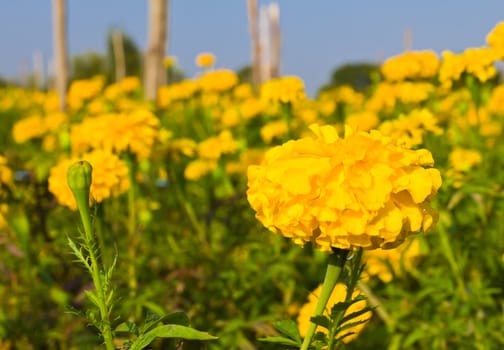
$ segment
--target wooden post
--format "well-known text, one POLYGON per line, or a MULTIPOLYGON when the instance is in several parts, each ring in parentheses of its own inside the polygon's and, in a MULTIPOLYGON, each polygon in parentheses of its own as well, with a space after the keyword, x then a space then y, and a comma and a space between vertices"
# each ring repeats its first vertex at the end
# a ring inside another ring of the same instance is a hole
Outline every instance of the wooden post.
POLYGON ((112 32, 112 37, 111 37, 114 56, 115 66, 115 74, 116 82, 123 80, 126 74, 125 59, 124 47, 123 42, 123 37, 121 32, 117 30, 112 32))
POLYGON ((55 83, 60 99, 60 107, 61 111, 65 111, 66 105, 66 95, 68 75, 67 49, 66 26, 66 0, 53 0, 52 4, 53 6, 53 46, 55 62, 55 83))
POLYGON ((270 53, 270 78, 276 78, 280 76, 281 49, 281 35, 279 22, 279 18, 280 12, 278 3, 271 3, 268 8, 269 18, 269 22, 270 44, 271 48, 270 53))
POLYGON ((152 101, 156 101, 158 88, 165 82, 165 76, 163 62, 165 54, 167 37, 167 14, 168 0, 149 0, 148 46, 144 64, 144 78, 145 98, 152 101))
POLYGON ((271 59, 270 61, 271 54, 269 22, 269 15, 268 6, 261 6, 259 12, 259 37, 261 50, 260 63, 260 82, 264 82, 270 80, 270 67, 271 59))
POLYGON ((247 0, 248 8, 249 30, 251 38, 252 64, 252 82, 255 88, 259 87, 261 80, 261 46, 259 38, 258 19, 257 0, 247 0))

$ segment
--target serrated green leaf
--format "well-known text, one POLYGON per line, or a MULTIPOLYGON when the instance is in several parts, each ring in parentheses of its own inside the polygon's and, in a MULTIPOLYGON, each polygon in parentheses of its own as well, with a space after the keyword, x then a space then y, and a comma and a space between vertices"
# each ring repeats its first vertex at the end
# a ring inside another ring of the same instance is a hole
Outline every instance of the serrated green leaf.
POLYGON ((301 344, 301 337, 298 330, 296 322, 292 320, 281 320, 276 322, 275 323, 274 321, 273 326, 277 331, 295 341, 299 344, 301 344))
POLYGON ((140 336, 134 341, 129 350, 139 350, 143 349, 147 346, 153 341, 157 338, 171 338, 193 340, 210 340, 217 339, 217 337, 211 335, 206 332, 199 331, 195 329, 188 327, 177 325, 161 325, 140 336))
POLYGON ((100 303, 97 296, 95 292, 91 290, 86 290, 84 292, 87 298, 94 304, 98 307, 100 306, 100 303))
POLYGON ((269 337, 260 338, 257 340, 264 342, 275 343, 289 346, 298 347, 301 345, 301 344, 289 338, 278 336, 273 336, 269 337))

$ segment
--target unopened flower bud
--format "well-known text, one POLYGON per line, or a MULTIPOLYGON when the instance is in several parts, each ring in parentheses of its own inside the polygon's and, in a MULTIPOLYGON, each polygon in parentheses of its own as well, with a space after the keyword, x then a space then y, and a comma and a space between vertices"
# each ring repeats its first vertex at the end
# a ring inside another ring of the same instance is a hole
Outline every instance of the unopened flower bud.
POLYGON ((74 163, 68 168, 67 173, 67 183, 72 192, 76 198, 83 195, 83 194, 89 198, 89 193, 92 181, 92 165, 88 161, 82 160, 74 163))

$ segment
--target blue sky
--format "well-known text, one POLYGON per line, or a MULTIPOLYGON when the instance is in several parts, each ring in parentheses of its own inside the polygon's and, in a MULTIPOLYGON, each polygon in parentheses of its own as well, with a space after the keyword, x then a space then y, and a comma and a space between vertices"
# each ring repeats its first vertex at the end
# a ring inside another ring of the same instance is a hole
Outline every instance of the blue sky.
MULTIPOLYGON (((504 21, 504 1, 500 0, 428 0, 418 1, 382 0, 378 1, 366 0, 341 1, 333 0, 278 0, 280 8, 280 22, 282 33, 282 73, 286 75, 297 75, 305 81, 307 91, 312 94, 329 79, 331 71, 340 64, 355 61, 375 62, 402 52, 404 31, 409 27, 413 34, 413 50, 432 49, 439 53, 444 50, 459 51, 465 48, 484 45, 487 33, 500 21, 504 21)), ((200 51, 212 51, 217 57, 217 67, 237 69, 251 62, 246 0, 170 0, 168 54, 176 56, 180 65, 189 77, 194 75, 198 69, 194 64, 194 58, 200 51)), ((145 48, 147 33, 147 0, 68 0, 68 37, 70 54, 105 50, 105 36, 110 28, 118 28, 127 32, 141 48, 145 48)), ((13 77, 20 73, 22 65, 30 67, 32 63, 32 53, 36 50, 42 51, 45 59, 51 57, 52 45, 51 0, 38 0, 34 1, 4 1, 0 8, 0 76, 13 77)), ((259 4, 267 4, 272 1, 261 0, 259 4)))

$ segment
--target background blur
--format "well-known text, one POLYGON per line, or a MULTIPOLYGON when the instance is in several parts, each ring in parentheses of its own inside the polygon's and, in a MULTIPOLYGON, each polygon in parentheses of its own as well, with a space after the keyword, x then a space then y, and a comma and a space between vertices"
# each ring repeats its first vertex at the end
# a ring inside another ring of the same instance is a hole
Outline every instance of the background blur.
MULTIPOLYGON (((469 47, 478 47, 484 44, 483 38, 504 15, 504 2, 499 0, 475 1, 439 1, 429 0, 418 2, 393 0, 373 1, 314 1, 291 0, 279 1, 281 37, 281 75, 298 75, 304 80, 308 94, 314 95, 320 86, 328 82, 335 68, 349 62, 367 62, 376 63, 409 49, 432 49, 439 53, 445 50, 457 52, 469 47)), ((213 52, 217 58, 217 66, 238 70, 250 64, 251 50, 246 1, 230 0, 215 1, 195 0, 170 0, 169 8, 167 55, 176 56, 178 68, 188 77, 193 76, 198 69, 194 62, 195 55, 203 51, 213 52)), ((25 84, 37 65, 41 66, 44 75, 51 74, 52 50, 52 23, 51 0, 23 2, 14 1, 2 3, 0 13, 0 78, 25 84)), ((68 3, 68 48, 70 57, 87 55, 94 53, 105 55, 107 51, 107 37, 112 29, 119 29, 130 38, 141 52, 147 47, 147 1, 100 0, 74 1, 68 3)), ((261 0, 258 5, 265 7, 272 2, 261 0)))

